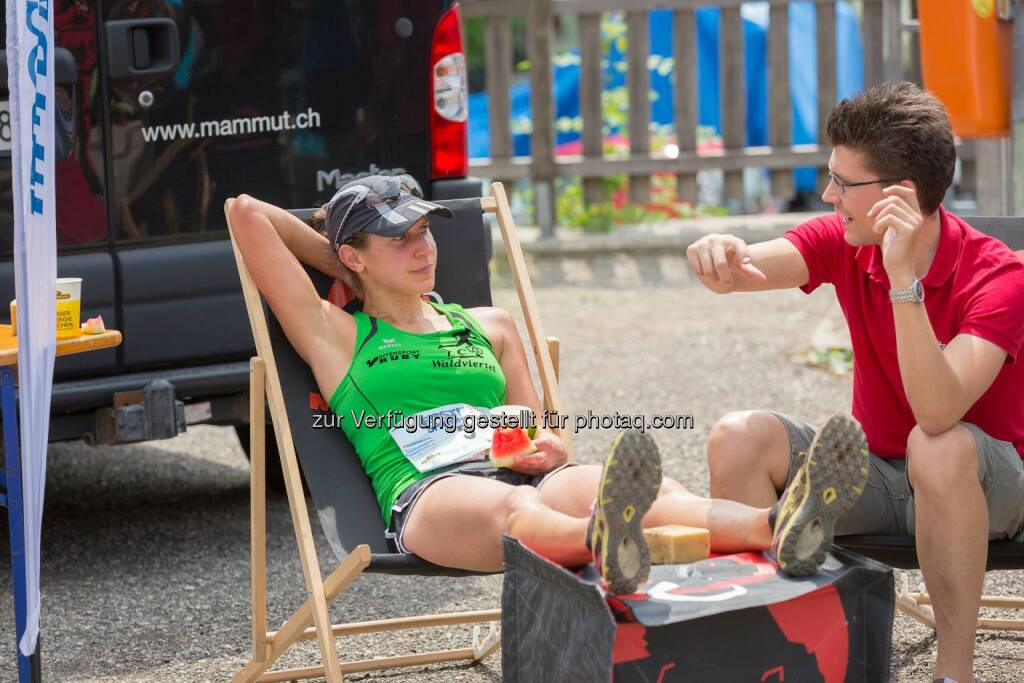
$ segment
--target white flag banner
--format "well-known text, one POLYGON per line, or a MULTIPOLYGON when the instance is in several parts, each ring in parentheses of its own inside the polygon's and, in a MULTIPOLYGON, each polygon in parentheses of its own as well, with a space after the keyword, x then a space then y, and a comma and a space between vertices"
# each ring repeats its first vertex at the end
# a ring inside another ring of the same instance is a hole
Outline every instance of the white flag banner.
POLYGON ((39 568, 50 403, 56 343, 55 336, 56 256, 54 166, 54 50, 51 0, 7 0, 6 7, 8 82, 10 97, 12 184, 14 227, 14 256, 19 364, 18 369, 27 600, 27 623, 18 647, 27 657, 36 650, 40 611, 39 568))

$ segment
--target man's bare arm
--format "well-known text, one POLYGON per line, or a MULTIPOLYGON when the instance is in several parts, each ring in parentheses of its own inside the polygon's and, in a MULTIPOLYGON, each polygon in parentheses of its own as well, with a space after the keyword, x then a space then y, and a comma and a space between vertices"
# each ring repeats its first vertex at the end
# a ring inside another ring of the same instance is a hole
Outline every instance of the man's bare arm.
MULTIPOLYGON (((893 303, 893 314, 900 372, 904 390, 918 426, 927 434, 939 434, 953 427, 991 385, 1005 362, 1007 353, 996 344, 971 334, 959 334, 942 350, 924 304, 919 302, 893 303)), ((882 237, 883 262, 892 289, 908 289, 918 276, 914 261, 917 246, 926 223, 913 185, 903 183, 883 188, 884 198, 876 203, 867 214, 875 221, 874 232, 882 237)), ((933 214, 927 220, 937 223, 937 217, 933 214)))
POLYGON ((798 287, 808 282, 809 272, 802 256, 797 248, 787 239, 779 238, 747 246, 743 239, 730 235, 711 234, 701 238, 687 249, 687 258, 695 274, 708 289, 717 293, 727 293, 735 291, 760 291, 798 287))
POLYGON ((942 351, 923 305, 914 303, 894 304, 894 316, 900 372, 904 390, 918 426, 927 434, 939 434, 956 425, 970 408, 992 384, 1006 359, 1007 353, 995 344, 979 337, 968 334, 957 335, 942 351))

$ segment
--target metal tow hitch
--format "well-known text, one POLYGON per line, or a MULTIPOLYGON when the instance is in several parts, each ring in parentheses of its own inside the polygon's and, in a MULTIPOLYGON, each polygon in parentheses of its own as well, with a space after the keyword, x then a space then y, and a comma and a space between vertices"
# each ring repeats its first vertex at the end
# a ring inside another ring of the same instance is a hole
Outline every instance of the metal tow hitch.
POLYGON ((175 398, 174 385, 163 379, 155 379, 148 384, 140 391, 114 393, 114 406, 97 410, 95 436, 92 442, 98 444, 117 444, 171 438, 186 430, 184 403, 175 398))

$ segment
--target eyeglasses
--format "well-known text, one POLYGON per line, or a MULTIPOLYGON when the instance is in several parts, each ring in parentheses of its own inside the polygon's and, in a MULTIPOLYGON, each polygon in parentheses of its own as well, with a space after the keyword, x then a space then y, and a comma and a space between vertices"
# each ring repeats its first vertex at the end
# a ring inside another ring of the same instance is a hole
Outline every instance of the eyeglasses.
POLYGON ((847 182, 840 179, 832 173, 828 171, 828 176, 832 184, 834 184, 838 189, 839 194, 845 194, 847 188, 865 186, 873 184, 880 184, 897 182, 897 179, 880 179, 857 182, 847 182))

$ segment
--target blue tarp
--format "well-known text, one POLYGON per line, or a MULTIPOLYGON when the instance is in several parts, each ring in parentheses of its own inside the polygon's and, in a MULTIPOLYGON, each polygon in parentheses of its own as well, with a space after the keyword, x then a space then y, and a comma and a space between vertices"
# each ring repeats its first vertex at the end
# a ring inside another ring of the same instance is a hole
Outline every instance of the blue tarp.
MULTIPOLYGON (((789 51, 792 112, 792 139, 795 144, 816 142, 817 119, 816 15, 814 3, 800 2, 789 5, 789 51)), ((768 6, 762 2, 743 5, 743 21, 749 145, 767 145, 768 109, 768 75, 766 42, 768 23, 768 6)), ((720 130, 719 71, 718 62, 719 8, 696 9, 698 58, 697 93, 699 124, 720 130)), ((848 2, 837 4, 836 37, 837 69, 837 91, 839 98, 850 97, 863 87, 863 49, 856 11, 848 2)), ((554 77, 556 118, 574 118, 579 116, 579 62, 571 57, 557 60, 554 77)), ((514 155, 529 155, 530 86, 524 81, 511 85, 510 94, 514 155)), ((489 157, 488 106, 486 93, 473 93, 469 99, 469 144, 471 157, 489 157)), ((651 120, 655 125, 670 126, 673 122, 672 72, 655 66, 650 73, 652 95, 651 120)), ((650 12, 650 52, 654 65, 672 56, 672 13, 666 9, 650 12)), ((625 61, 615 42, 611 40, 604 79, 605 89, 612 89, 625 85, 625 73, 616 64, 625 61)), ((796 173, 797 188, 803 190, 815 189, 815 174, 810 168, 796 173)), ((556 133, 556 145, 579 140, 578 131, 562 130, 556 133)))

